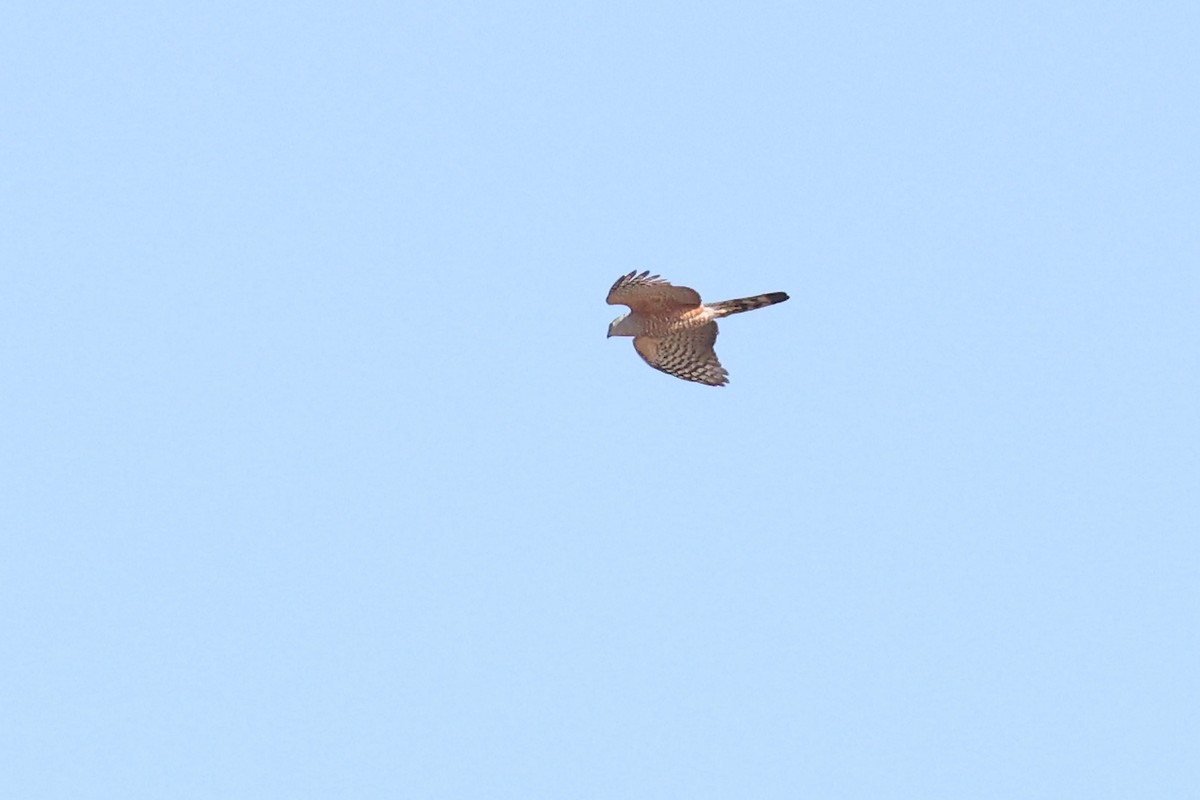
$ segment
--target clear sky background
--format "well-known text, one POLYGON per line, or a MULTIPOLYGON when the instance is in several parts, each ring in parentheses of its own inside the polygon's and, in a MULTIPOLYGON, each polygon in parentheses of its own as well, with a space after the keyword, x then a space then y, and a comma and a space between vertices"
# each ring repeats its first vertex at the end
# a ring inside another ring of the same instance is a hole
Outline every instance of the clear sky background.
POLYGON ((1196 796, 1200 771, 1200 5, 1185 3, 108 3, 10 2, 0 14, 0 603, 0 796, 8 798, 1168 798, 1196 796), (632 269, 656 271, 715 300, 781 289, 791 302, 724 321, 718 348, 732 382, 719 390, 676 380, 645 367, 626 339, 606 340, 608 286, 632 269))

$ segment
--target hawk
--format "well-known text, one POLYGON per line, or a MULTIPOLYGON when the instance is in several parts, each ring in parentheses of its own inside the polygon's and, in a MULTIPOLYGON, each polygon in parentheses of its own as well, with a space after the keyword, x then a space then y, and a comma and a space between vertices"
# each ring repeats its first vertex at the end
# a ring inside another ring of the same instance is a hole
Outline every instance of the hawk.
POLYGON ((681 379, 720 387, 728 382, 728 373, 721 365, 714 351, 714 344, 718 334, 716 319, 782 302, 790 298, 786 293, 776 292, 703 305, 699 294, 691 288, 673 285, 657 276, 644 271, 625 274, 614 283, 607 296, 607 304, 626 304, 632 311, 616 319, 609 325, 608 336, 632 336, 635 350, 651 367, 681 379))

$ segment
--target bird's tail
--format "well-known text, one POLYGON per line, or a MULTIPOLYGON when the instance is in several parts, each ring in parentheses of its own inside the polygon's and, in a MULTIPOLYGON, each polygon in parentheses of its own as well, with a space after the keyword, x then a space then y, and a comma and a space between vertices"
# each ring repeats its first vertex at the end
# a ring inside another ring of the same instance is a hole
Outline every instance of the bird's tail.
POLYGON ((711 309, 716 312, 717 318, 748 311, 787 301, 789 297, 785 292, 774 292, 750 297, 736 299, 708 304, 711 309))

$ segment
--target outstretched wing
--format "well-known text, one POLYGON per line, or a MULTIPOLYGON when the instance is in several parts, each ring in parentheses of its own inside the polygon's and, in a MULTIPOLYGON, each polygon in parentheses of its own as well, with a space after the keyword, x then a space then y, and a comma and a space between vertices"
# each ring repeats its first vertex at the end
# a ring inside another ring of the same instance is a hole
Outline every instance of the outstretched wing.
POLYGON ((700 295, 693 289, 686 287, 674 286, 657 275, 650 275, 647 270, 641 273, 632 272, 619 278, 612 287, 606 299, 609 305, 621 304, 629 306, 633 311, 645 314, 660 313, 664 311, 698 307, 701 303, 700 295))
POLYGON ((634 338, 634 346, 639 355, 652 367, 675 377, 708 385, 721 386, 728 382, 728 373, 720 364, 713 347, 719 330, 714 321, 704 326, 671 334, 662 338, 642 336, 634 338))

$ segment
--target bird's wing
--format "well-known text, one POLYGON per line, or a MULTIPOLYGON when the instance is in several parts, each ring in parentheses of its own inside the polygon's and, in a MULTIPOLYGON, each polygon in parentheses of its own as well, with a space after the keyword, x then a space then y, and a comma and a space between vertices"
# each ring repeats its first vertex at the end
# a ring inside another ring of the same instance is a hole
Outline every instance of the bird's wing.
POLYGON ((633 311, 645 314, 651 314, 669 310, 699 307, 701 303, 700 295, 690 287, 674 286, 657 275, 651 275, 647 272, 638 273, 632 272, 617 279, 607 295, 607 303, 611 305, 622 304, 629 306, 633 311))
POLYGON ((714 349, 714 345, 718 332, 717 323, 711 322, 699 328, 674 333, 664 337, 635 337, 633 343, 638 354, 652 367, 675 377, 708 385, 720 386, 728 383, 728 374, 719 361, 714 349))

